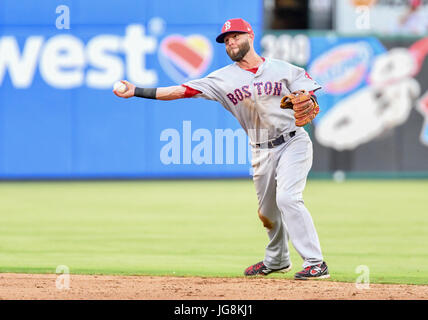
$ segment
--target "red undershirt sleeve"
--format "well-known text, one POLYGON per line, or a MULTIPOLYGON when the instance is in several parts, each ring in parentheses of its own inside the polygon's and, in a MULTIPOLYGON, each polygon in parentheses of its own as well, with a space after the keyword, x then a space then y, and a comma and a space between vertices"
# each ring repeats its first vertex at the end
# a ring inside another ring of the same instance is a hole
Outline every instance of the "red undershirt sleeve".
POLYGON ((192 88, 186 85, 181 84, 183 85, 182 86, 186 88, 186 90, 184 94, 184 98, 190 98, 198 94, 201 94, 202 92, 198 90, 192 88))

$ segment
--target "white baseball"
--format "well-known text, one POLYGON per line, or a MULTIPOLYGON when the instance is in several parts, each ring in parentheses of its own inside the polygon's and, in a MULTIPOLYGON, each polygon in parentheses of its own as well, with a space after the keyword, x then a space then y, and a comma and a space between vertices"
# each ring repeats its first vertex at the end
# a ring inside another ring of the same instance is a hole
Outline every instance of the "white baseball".
POLYGON ((115 91, 120 92, 118 93, 123 93, 127 91, 127 86, 123 83, 119 81, 118 81, 116 82, 115 82, 113 87, 115 91))

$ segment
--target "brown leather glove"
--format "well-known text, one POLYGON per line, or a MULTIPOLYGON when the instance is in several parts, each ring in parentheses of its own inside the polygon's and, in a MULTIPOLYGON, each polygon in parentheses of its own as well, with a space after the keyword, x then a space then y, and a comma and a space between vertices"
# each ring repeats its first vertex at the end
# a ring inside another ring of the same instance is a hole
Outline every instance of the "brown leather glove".
POLYGON ((316 116, 319 112, 319 106, 316 100, 309 93, 304 90, 300 90, 292 93, 282 98, 281 101, 280 107, 284 109, 293 109, 294 111, 295 122, 296 126, 301 127, 312 121, 316 116))

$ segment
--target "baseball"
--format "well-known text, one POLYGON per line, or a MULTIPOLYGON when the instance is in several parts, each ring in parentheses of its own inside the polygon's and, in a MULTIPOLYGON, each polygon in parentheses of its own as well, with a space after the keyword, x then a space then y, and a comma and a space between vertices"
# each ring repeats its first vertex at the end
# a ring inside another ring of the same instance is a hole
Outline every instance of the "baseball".
POLYGON ((123 83, 119 81, 118 81, 116 82, 115 82, 113 87, 115 91, 120 92, 118 93, 123 93, 127 91, 127 86, 123 83))

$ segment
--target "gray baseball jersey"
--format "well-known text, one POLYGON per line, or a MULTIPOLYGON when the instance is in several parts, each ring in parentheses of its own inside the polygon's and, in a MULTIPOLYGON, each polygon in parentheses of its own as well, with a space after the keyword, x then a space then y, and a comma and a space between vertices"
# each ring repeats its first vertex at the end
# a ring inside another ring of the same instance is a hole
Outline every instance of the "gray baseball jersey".
POLYGON ((193 97, 201 97, 219 102, 235 116, 248 135, 252 143, 260 143, 260 129, 267 130, 268 141, 284 133, 296 130, 293 113, 291 109, 284 110, 279 107, 282 96, 298 90, 314 91, 322 87, 311 79, 303 69, 281 60, 266 58, 255 74, 241 68, 235 63, 229 65, 213 72, 204 78, 190 81, 184 84, 203 93, 193 97))
POLYGON ((204 78, 190 81, 184 84, 201 92, 193 97, 200 97, 219 102, 236 117, 248 135, 253 146, 252 151, 253 180, 255 184, 259 205, 258 214, 267 230, 269 241, 265 253, 264 264, 270 269, 281 269, 291 266, 288 245, 289 238, 304 261, 303 267, 320 264, 323 260, 319 240, 310 214, 304 205, 302 195, 312 162, 312 142, 304 129, 295 126, 293 110, 280 108, 281 97, 298 90, 315 91, 321 87, 308 76, 303 69, 280 60, 266 58, 255 73, 242 69, 235 63, 213 72, 204 78), (277 147, 265 149, 262 153, 254 144, 277 138, 283 134, 286 141, 277 147), (294 136, 287 135, 292 131, 296 131, 294 136))

